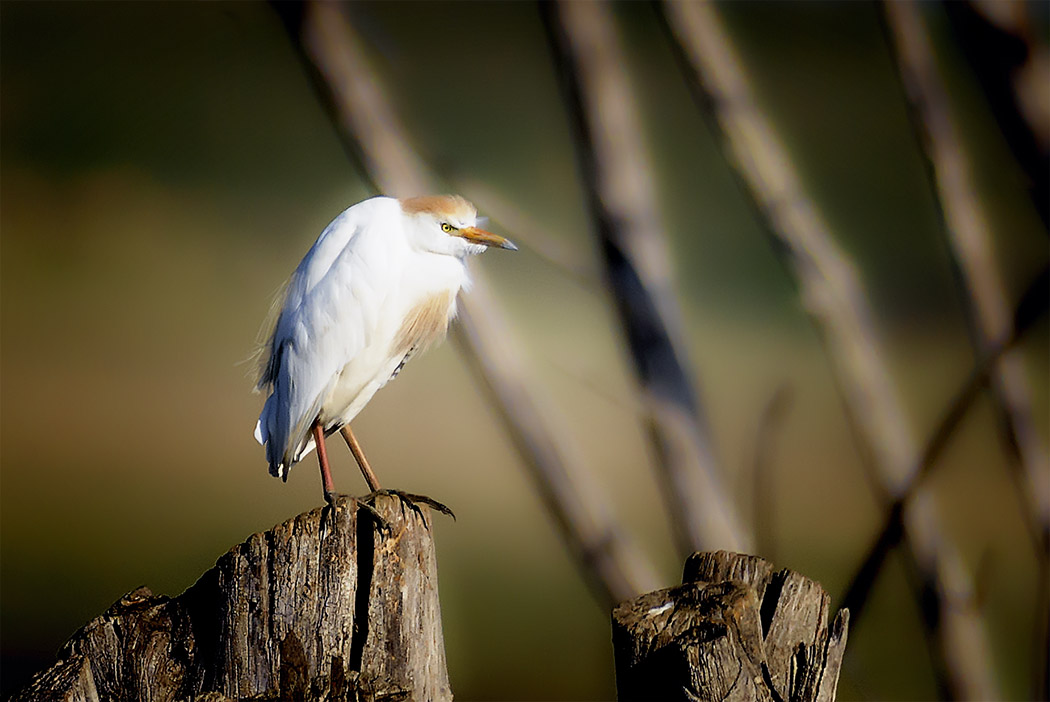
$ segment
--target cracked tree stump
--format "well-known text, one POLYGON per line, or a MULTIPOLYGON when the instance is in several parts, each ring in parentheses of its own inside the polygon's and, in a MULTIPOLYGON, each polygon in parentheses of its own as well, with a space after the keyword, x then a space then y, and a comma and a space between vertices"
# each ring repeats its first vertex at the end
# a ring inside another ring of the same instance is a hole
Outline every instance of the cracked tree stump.
POLYGON ((228 552, 190 588, 177 597, 157 596, 144 586, 124 596, 107 611, 77 631, 59 653, 59 662, 36 676, 13 700, 193 700, 215 702, 230 699, 275 700, 450 700, 438 595, 436 565, 429 510, 422 506, 418 512, 393 498, 379 497, 374 506, 390 527, 380 532, 370 514, 345 498, 338 501, 335 516, 316 509, 248 539, 228 552))
POLYGON ((646 594, 617 606, 613 612, 613 639, 619 700, 697 700, 795 702, 833 702, 848 630, 848 610, 840 610, 829 627, 828 617, 830 598, 818 583, 789 570, 774 571, 772 564, 757 557, 719 551, 714 553, 694 553, 686 562, 683 585, 646 594))

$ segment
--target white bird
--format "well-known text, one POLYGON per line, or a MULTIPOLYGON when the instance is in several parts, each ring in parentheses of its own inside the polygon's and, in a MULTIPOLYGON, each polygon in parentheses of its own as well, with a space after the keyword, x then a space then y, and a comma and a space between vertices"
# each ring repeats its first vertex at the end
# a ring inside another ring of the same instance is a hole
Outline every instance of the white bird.
POLYGON ((264 446, 271 474, 286 480, 290 469, 316 446, 325 499, 331 505, 335 496, 323 439, 340 429, 373 493, 381 489, 349 425, 379 389, 396 376, 410 357, 443 338, 456 313, 456 294, 470 284, 465 257, 482 253, 488 246, 517 250, 508 239, 478 228, 476 208, 462 197, 449 195, 399 199, 377 196, 347 208, 326 227, 291 276, 271 337, 263 350, 257 389, 269 393, 255 429, 255 438, 264 446))

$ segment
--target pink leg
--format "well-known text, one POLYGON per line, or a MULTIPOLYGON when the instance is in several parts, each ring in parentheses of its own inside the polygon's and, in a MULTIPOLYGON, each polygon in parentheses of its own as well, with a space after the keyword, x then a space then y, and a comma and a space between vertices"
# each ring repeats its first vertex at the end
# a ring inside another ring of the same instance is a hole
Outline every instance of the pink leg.
POLYGON ((334 492, 333 483, 330 471, 325 442, 323 429, 318 421, 314 421, 313 432, 322 479, 324 495, 325 500, 330 504, 334 501, 334 492))
POLYGON ((380 484, 369 464, 358 441, 352 431, 349 424, 342 426, 341 433, 346 443, 354 456, 365 479, 368 484, 371 491, 376 492, 380 491, 380 484))

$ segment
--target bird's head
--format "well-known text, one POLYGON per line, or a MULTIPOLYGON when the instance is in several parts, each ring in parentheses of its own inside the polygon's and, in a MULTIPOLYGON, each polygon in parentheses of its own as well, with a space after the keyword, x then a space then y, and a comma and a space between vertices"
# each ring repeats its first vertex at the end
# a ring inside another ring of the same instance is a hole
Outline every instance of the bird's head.
POLYGON ((478 227, 478 219, 475 207, 462 197, 455 195, 417 197, 400 200, 401 208, 407 220, 406 233, 411 243, 422 250, 459 257, 479 254, 489 247, 517 250, 516 246, 507 239, 478 227))

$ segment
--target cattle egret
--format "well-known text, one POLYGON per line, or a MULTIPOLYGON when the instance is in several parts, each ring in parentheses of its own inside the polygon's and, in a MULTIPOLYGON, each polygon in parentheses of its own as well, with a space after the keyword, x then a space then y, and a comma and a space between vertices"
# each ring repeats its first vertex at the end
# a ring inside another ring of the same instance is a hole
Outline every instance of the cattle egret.
POLYGON ((347 208, 326 227, 291 276, 270 340, 263 349, 257 389, 268 392, 254 435, 264 447, 271 475, 287 480, 289 469, 316 447, 326 503, 332 505, 335 497, 324 438, 340 429, 373 494, 382 490, 349 425, 379 389, 396 376, 409 359, 442 338, 455 314, 457 293, 469 284, 466 257, 484 252, 489 246, 517 250, 511 241, 477 227, 476 208, 460 196, 433 196, 404 199, 374 197, 347 208))

